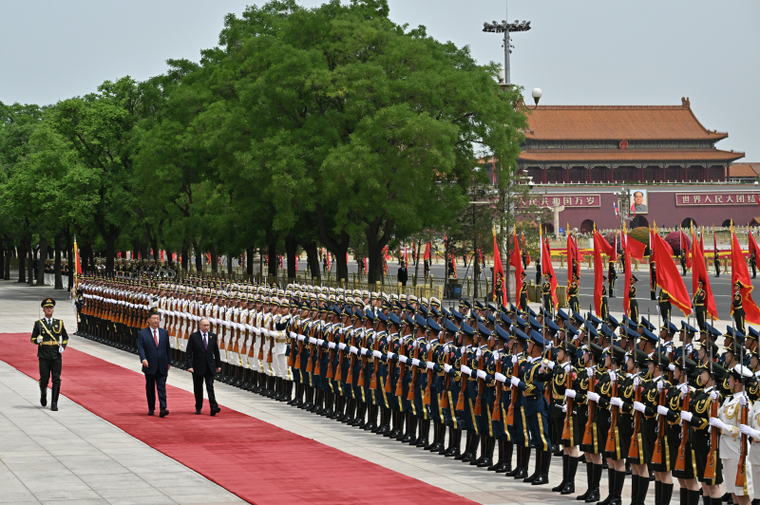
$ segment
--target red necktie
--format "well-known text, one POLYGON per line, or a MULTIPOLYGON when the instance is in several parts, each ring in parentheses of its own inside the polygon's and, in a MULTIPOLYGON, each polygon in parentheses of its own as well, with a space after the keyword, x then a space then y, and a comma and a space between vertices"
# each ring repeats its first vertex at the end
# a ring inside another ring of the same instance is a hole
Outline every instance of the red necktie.
POLYGON ((157 336, 157 332, 154 328, 153 333, 156 345, 158 348, 159 343, 158 334, 157 336))

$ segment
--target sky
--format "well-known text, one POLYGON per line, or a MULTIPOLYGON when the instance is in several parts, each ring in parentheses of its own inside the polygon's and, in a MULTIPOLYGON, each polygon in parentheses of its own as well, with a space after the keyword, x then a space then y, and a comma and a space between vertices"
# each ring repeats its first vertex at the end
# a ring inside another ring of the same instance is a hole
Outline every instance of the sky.
MULTIPOLYGON (((503 62, 502 35, 482 32, 483 21, 531 20, 531 31, 513 34, 511 65, 511 82, 524 87, 527 98, 535 86, 543 89, 542 105, 679 105, 682 97, 689 97, 694 114, 707 129, 730 133, 717 147, 747 153, 741 161, 760 162, 760 98, 751 94, 760 90, 760 0, 639 0, 631 3, 620 0, 510 0, 467 0, 389 0, 390 16, 397 24, 424 25, 433 38, 469 47, 478 63, 503 62)), ((129 75, 140 81, 165 72, 167 59, 185 58, 198 61, 200 49, 215 47, 227 13, 241 14, 248 4, 261 2, 226 0, 71 0, 63 3, 46 0, 0 0, 0 102, 48 104, 95 91, 99 83, 129 75)), ((301 5, 312 8, 324 2, 319 0, 299 0, 301 5)))

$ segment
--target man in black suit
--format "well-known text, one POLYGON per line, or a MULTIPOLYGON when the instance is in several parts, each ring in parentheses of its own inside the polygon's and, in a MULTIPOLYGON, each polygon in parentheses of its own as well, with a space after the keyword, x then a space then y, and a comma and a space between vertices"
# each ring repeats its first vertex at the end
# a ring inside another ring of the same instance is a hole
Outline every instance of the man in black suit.
POLYGON ((156 390, 158 392, 160 411, 160 417, 166 417, 169 413, 167 406, 165 385, 168 374, 171 352, 168 332, 159 326, 161 319, 158 309, 152 308, 148 319, 149 327, 139 330, 137 342, 138 353, 143 366, 142 370, 146 379, 146 393, 149 411, 148 415, 154 415, 156 390))
POLYGON ((405 261, 402 260, 399 268, 397 273, 397 277, 398 281, 403 285, 401 286, 406 286, 406 285, 408 278, 408 273, 405 261))
POLYGON ((209 332, 210 328, 210 321, 206 318, 202 318, 200 322, 200 331, 193 332, 189 337, 186 353, 186 362, 188 371, 192 373, 195 399, 195 414, 200 415, 203 403, 203 382, 205 381, 212 417, 221 411, 216 401, 214 391, 214 376, 221 371, 221 362, 217 339, 217 334, 209 332))

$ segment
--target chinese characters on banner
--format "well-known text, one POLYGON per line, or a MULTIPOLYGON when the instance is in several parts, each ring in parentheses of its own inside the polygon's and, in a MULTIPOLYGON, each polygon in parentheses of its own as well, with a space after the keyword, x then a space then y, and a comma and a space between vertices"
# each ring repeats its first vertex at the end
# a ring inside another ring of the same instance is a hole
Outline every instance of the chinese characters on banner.
POLYGON ((755 200, 754 193, 725 193, 675 193, 676 206, 693 206, 716 205, 757 205, 757 201, 755 200))
POLYGON ((533 206, 547 207, 564 206, 565 208, 582 207, 601 207, 601 194, 583 194, 581 195, 547 195, 534 197, 528 200, 524 200, 522 206, 532 205, 533 206))

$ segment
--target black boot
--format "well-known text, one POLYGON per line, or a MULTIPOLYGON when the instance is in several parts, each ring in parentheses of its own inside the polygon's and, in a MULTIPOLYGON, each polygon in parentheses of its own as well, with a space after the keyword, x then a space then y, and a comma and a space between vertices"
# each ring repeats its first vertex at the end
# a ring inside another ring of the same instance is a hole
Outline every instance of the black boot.
POLYGON ((406 434, 401 440, 402 443, 406 443, 408 444, 414 441, 417 429, 417 423, 418 419, 415 415, 407 414, 406 423, 406 434))
POLYGON ((587 491, 584 493, 576 497, 576 500, 585 501, 591 493, 593 488, 594 472, 594 465, 589 460, 586 464, 587 482, 587 491))
MULTIPOLYGON (((639 488, 641 480, 639 476, 635 474, 631 474, 631 498, 630 505, 637 505, 638 493, 639 488)), ((710 504, 705 504, 708 505, 710 504)))
POLYGON ((336 401, 336 406, 333 415, 329 417, 337 421, 342 421, 345 415, 345 411, 344 409, 346 401, 345 397, 341 396, 337 396, 336 401))
MULTIPOLYGON (((304 391, 304 401, 298 407, 302 409, 307 410, 313 407, 314 389, 311 385, 304 385, 305 390, 304 391)), ((261 394, 264 394, 263 386, 261 390, 260 389, 261 394)))
POLYGON ((568 461, 570 457, 566 454, 562 454, 562 480, 559 485, 552 489, 551 491, 557 493, 562 491, 567 481, 568 469, 569 463, 568 461))
POLYGON ((468 431, 467 436, 465 451, 460 459, 458 456, 456 459, 461 461, 465 463, 469 463, 476 458, 475 452, 477 448, 478 436, 474 432, 468 431))
POLYGON ((44 385, 40 384, 40 394, 41 392, 40 402, 43 407, 47 406, 47 384, 44 385))
MULTIPOLYGON (((548 484, 549 482, 548 474, 551 463, 552 453, 550 449, 546 451, 540 451, 541 456, 541 460, 540 471, 539 476, 530 484, 534 486, 548 484)), ((598 490, 597 493, 598 496, 598 490)))
POLYGON ((575 493, 575 479, 578 467, 579 462, 579 458, 574 457, 570 457, 568 461, 568 468, 567 481, 564 488, 561 492, 562 495, 566 495, 575 493))
POLYGON ((663 484, 659 481, 655 481, 655 492, 654 501, 655 505, 661 505, 662 485, 663 484))
POLYGON ((506 453, 506 447, 507 441, 504 439, 499 439, 497 444, 498 448, 498 461, 493 465, 487 468, 487 470, 492 471, 499 473, 503 472, 507 470, 505 461, 506 453))
POLYGON ((379 435, 384 435, 390 432, 390 409, 383 407, 378 407, 379 410, 380 420, 377 430, 373 432, 379 435))
POLYGON ((450 446, 444 454, 445 457, 454 457, 456 458, 461 455, 461 446, 462 430, 460 429, 450 428, 449 436, 450 438, 450 446))
POLYGON ((356 427, 363 425, 367 406, 366 403, 357 400, 357 408, 355 417, 353 422, 348 425, 356 427))
POLYGON ((350 425, 354 421, 354 417, 356 409, 356 400, 352 398, 348 398, 347 402, 348 402, 344 418, 343 418, 342 422, 350 425))
POLYGON ((399 435, 400 431, 399 427, 400 425, 400 419, 403 415, 401 413, 395 410, 391 410, 391 414, 392 424, 391 430, 384 434, 384 437, 395 438, 399 435))
POLYGON ((363 428, 364 429, 371 432, 376 432, 378 427, 377 422, 378 411, 378 407, 374 405, 370 405, 368 408, 369 413, 367 422, 363 428))
POLYGON ((674 488, 674 484, 661 483, 661 492, 660 505, 670 505, 674 488))
POLYGON ((533 474, 523 479, 523 482, 531 483, 538 478, 539 474, 540 474, 541 464, 542 451, 536 449, 536 459, 533 474))
POLYGON ((700 492, 699 490, 687 490, 687 505, 697 505, 699 504, 700 492))
POLYGON ((516 446, 516 463, 512 470, 506 472, 506 476, 515 478, 515 477, 520 470, 522 466, 523 454, 523 446, 516 446))
POLYGON ((593 478, 591 491, 585 501, 588 503, 595 503, 600 500, 599 486, 603 469, 603 464, 593 464, 593 478))
POLYGON ((622 505, 622 492, 625 482, 626 472, 616 472, 615 479, 615 485, 614 490, 613 497, 609 505, 622 505))
POLYGON ((52 388, 51 407, 51 411, 58 411, 58 406, 57 406, 60 390, 60 384, 53 384, 52 388))
POLYGON ((519 467, 518 472, 514 476, 515 480, 521 479, 525 479, 528 475, 528 470, 532 448, 530 446, 521 448, 522 454, 522 465, 519 467))
POLYGON ((425 450, 433 452, 439 452, 443 446, 441 433, 441 429, 443 426, 444 431, 443 433, 445 437, 445 427, 439 422, 433 421, 433 438, 430 444, 426 445, 424 448, 425 450))
POLYGON ((408 430, 410 414, 407 414, 403 412, 399 412, 397 418, 399 423, 397 427, 399 434, 393 439, 400 441, 404 439, 408 430))
POLYGON ((487 439, 487 435, 480 435, 480 456, 474 460, 469 463, 472 465, 479 466, 484 459, 486 455, 487 439))
POLYGON ((615 480, 617 472, 614 469, 610 468, 608 470, 608 496, 603 500, 596 505, 609 505, 613 498, 615 486, 615 480))
POLYGON ((639 477, 639 486, 637 495, 637 499, 636 503, 639 505, 644 505, 645 503, 650 481, 648 477, 639 477))
POLYGON ((493 465, 493 454, 495 446, 495 438, 488 436, 486 436, 484 457, 480 463, 479 462, 477 466, 481 468, 485 468, 489 467, 493 465))

